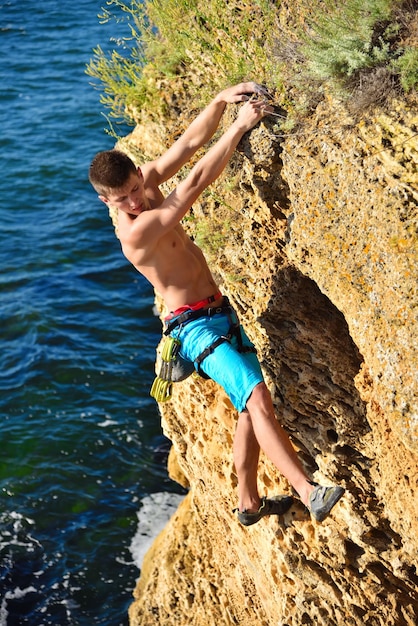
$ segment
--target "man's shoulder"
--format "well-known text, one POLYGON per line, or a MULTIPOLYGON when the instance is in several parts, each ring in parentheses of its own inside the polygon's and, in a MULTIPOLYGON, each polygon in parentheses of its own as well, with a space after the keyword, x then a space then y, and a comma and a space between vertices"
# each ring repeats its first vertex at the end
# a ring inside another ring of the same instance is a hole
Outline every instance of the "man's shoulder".
POLYGON ((160 177, 157 165, 157 161, 152 161, 144 163, 140 168, 144 178, 144 182, 146 186, 158 187, 160 181, 160 177))

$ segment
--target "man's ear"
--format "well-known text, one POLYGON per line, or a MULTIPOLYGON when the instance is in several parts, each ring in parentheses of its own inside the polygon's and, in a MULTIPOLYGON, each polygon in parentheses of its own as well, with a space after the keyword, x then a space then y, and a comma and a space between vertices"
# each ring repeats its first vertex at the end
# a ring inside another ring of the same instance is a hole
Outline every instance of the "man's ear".
POLYGON ((140 167, 137 167, 137 171, 140 178, 141 179, 143 180, 144 178, 142 171, 140 167))
POLYGON ((98 198, 103 202, 108 205, 109 201, 106 197, 102 195, 98 195, 98 198))

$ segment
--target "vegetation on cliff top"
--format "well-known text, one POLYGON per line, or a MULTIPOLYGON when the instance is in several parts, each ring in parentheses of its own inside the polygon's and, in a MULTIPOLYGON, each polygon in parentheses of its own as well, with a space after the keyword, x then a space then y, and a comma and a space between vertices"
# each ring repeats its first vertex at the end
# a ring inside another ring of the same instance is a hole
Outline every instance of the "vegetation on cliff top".
POLYGON ((103 90, 102 103, 110 110, 110 117, 139 121, 143 110, 149 116, 167 114, 168 104, 172 107, 176 89, 187 92, 198 108, 217 90, 239 81, 252 79, 265 84, 276 94, 277 102, 293 113, 310 110, 327 91, 356 104, 360 108, 383 103, 395 94, 415 90, 418 86, 418 50, 416 38, 418 23, 416 0, 301 0, 291 7, 267 0, 162 0, 108 0, 99 18, 104 21, 115 19, 126 23, 126 34, 109 56, 100 47, 94 50, 94 56, 87 69, 88 74, 99 81, 96 85, 103 90))

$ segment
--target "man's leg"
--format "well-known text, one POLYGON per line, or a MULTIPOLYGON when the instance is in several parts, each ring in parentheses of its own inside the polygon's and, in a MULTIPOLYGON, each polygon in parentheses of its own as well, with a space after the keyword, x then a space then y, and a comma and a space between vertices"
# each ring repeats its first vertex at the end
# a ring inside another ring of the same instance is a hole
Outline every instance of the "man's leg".
MULTIPOLYGON (((306 474, 292 445, 287 435, 275 417, 274 409, 270 393, 264 383, 259 383, 254 389, 247 403, 248 416, 253 430, 253 435, 263 451, 276 467, 288 480, 297 492, 305 505, 309 504, 309 496, 315 488, 306 474)), ((253 472, 252 464, 247 458, 247 463, 253 472)))
POLYGON ((259 509, 261 500, 258 493, 257 480, 257 475, 260 447, 255 436, 253 427, 250 416, 246 409, 239 415, 234 440, 233 448, 235 471, 236 469, 238 480, 238 492, 239 500, 238 507, 240 511, 246 510, 253 513, 259 509))

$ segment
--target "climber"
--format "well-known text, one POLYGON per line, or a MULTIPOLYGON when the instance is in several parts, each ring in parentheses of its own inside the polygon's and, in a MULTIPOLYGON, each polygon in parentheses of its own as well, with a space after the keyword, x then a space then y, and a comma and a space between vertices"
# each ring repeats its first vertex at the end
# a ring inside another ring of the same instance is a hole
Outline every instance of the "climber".
POLYGON ((223 171, 243 135, 273 110, 264 101, 267 94, 264 88, 254 82, 245 82, 221 91, 195 119, 181 137, 160 157, 137 168, 129 157, 121 151, 113 150, 97 153, 91 164, 89 174, 90 182, 103 202, 117 212, 117 233, 125 256, 162 297, 170 314, 167 323, 171 325, 170 334, 180 342, 180 355, 192 363, 199 359, 197 365, 202 373, 216 381, 225 389, 239 413, 233 447, 234 462, 238 480, 238 520, 245 525, 251 525, 266 515, 286 513, 292 503, 292 496, 279 496, 270 499, 260 498, 257 485, 257 471, 260 448, 287 479, 317 521, 323 521, 345 490, 340 486, 319 486, 307 476, 287 435, 275 417, 271 396, 266 386, 254 348, 238 321, 234 310, 222 295, 201 251, 186 234, 180 223, 196 199, 223 171), (189 173, 165 199, 159 188, 160 184, 174 176, 214 134, 228 103, 243 103, 235 119, 220 138, 191 169, 189 173))

